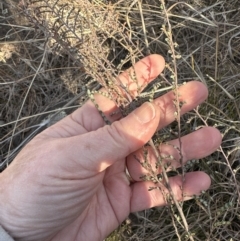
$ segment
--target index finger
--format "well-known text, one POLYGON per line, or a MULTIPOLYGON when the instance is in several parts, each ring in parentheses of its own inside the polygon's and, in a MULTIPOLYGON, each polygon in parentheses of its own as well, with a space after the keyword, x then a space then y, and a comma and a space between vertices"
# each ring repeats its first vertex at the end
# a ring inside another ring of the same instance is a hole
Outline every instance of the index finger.
MULTIPOLYGON (((148 83, 149 83, 153 80, 161 73, 165 66, 165 62, 163 57, 157 54, 153 54, 142 59, 138 62, 133 67, 119 75, 118 82, 123 86, 125 86, 131 95, 131 96, 136 97, 138 93, 144 89, 148 83), (134 74, 137 81, 133 80, 131 74, 134 74)), ((96 109, 94 105, 91 100, 87 101, 85 105, 80 109, 75 112, 73 116, 75 120, 79 123, 84 123, 85 128, 89 131, 96 130, 104 125, 102 118, 99 113, 100 109, 111 123, 116 120, 116 116, 112 115, 112 113, 117 111, 118 109, 115 102, 109 98, 104 96, 101 94, 94 94, 94 100, 97 104, 99 106, 99 110, 96 109)), ((105 89, 101 89, 101 91, 106 91, 105 89)))

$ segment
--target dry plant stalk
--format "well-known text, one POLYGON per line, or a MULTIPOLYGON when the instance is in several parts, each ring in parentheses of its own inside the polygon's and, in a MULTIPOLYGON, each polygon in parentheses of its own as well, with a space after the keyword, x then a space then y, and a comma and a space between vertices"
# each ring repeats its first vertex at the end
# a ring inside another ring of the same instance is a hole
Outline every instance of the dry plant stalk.
MULTIPOLYGON (((165 198, 166 203, 167 203, 171 206, 174 204, 177 208, 185 229, 187 233, 187 237, 191 240, 194 240, 190 231, 189 230, 188 224, 183 212, 181 205, 176 198, 169 183, 169 179, 167 173, 167 168, 169 168, 169 165, 165 165, 164 163, 168 158, 171 159, 171 157, 163 157, 160 152, 159 148, 155 146, 152 138, 147 144, 153 149, 155 155, 156 161, 157 170, 159 166, 162 170, 161 179, 158 175, 152 168, 148 159, 148 155, 147 151, 143 148, 144 163, 140 161, 136 155, 135 159, 147 170, 149 174, 142 177, 141 176, 142 180, 149 181, 153 181, 153 183, 158 185, 155 187, 149 187, 149 191, 157 189, 161 192, 165 198), (169 194, 165 193, 164 188, 168 190, 169 194)), ((168 64, 167 67, 170 71, 172 75, 171 76, 173 83, 172 87, 175 98, 173 101, 173 105, 175 106, 175 118, 178 124, 178 134, 179 146, 178 150, 180 158, 180 162, 182 169, 182 184, 185 180, 184 178, 183 157, 182 153, 181 130, 181 125, 180 121, 181 109, 182 104, 179 100, 177 63, 177 60, 181 58, 180 54, 176 54, 176 47, 179 45, 173 41, 172 31, 171 24, 169 18, 169 13, 165 6, 165 2, 161 0, 161 5, 163 13, 166 18, 166 23, 163 24, 162 29, 163 32, 166 36, 166 41, 169 48, 169 52, 172 58, 172 63, 168 64)), ((102 92, 94 92, 108 97, 115 102, 120 111, 122 116, 126 116, 130 112, 137 107, 142 103, 140 98, 135 99, 133 95, 128 91, 128 86, 124 86, 116 80, 112 82, 110 87, 108 85, 107 94, 102 92)), ((95 101, 94 97, 94 93, 88 92, 91 99, 107 124, 111 124, 104 115, 98 105, 95 101)), ((181 240, 179 233, 175 224, 175 217, 177 222, 181 223, 177 215, 172 214, 173 224, 175 228, 178 239, 181 240)), ((138 85, 134 68, 129 71, 129 76, 132 81, 138 85)), ((155 92, 157 88, 152 88, 152 97, 148 100, 152 101, 155 92)), ((184 194, 182 191, 182 199, 184 199, 184 194)), ((140 85, 139 90, 144 89, 140 85)), ((138 95, 141 93, 139 91, 138 95)))

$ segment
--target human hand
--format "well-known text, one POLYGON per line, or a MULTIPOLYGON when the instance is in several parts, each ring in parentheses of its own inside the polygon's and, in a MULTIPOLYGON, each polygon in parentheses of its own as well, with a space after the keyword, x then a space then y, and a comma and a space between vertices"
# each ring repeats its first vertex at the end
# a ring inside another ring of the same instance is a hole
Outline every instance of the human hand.
MULTIPOLYGON (((134 154, 141 157, 140 148, 151 138, 155 131, 171 123, 174 119, 173 93, 169 92, 155 100, 152 104, 146 103, 125 117, 109 126, 104 125, 104 121, 90 100, 82 107, 56 124, 47 129, 34 138, 18 155, 10 166, 0 174, 0 224, 17 240, 102 240, 112 231, 132 212, 138 211, 152 207, 165 205, 165 199, 159 190, 148 191, 149 186, 154 186, 152 182, 141 182, 140 177, 147 172, 134 158, 134 154), (126 164, 131 177, 136 181, 130 184, 125 173, 126 164)), ((219 147, 221 140, 221 135, 215 128, 206 127, 181 138, 184 164, 190 159, 201 158, 208 155, 219 147)), ((184 184, 180 176, 170 178, 171 187, 177 199, 182 200, 182 191, 186 196, 197 195, 210 186, 210 178, 203 172, 186 173, 184 184)), ((181 109, 181 115, 194 108, 207 98, 207 88, 199 82, 194 81, 179 87, 180 99, 186 102, 181 109)), ((164 59, 158 55, 151 55, 138 62, 134 68, 140 85, 154 80, 164 67, 164 59)), ((110 115, 116 108, 115 104, 110 100, 100 95, 96 95, 96 101, 107 117, 112 121, 115 117, 110 115)), ((179 166, 179 155, 171 145, 161 145, 161 152, 170 153, 177 159, 171 164, 175 167, 179 166)), ((118 78, 125 83, 130 81, 127 71, 118 78)), ((173 140, 168 143, 179 145, 179 140, 173 140)), ((134 84, 130 87, 134 90, 134 84)))

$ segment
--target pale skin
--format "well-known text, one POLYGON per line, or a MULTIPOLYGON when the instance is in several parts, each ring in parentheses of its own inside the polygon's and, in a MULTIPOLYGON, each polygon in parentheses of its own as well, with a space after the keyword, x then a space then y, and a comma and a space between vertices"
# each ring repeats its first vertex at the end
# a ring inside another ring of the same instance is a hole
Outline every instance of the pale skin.
MULTIPOLYGON (((173 93, 170 92, 155 100, 152 104, 144 104, 126 117, 113 122, 115 117, 109 114, 117 108, 112 101, 100 95, 96 95, 96 100, 102 110, 113 123, 112 125, 105 125, 101 116, 91 101, 86 102, 84 106, 38 135, 21 151, 10 166, 0 174, 0 224, 17 240, 87 240, 91 241, 102 240, 116 228, 130 213, 153 207, 166 205, 162 192, 158 190, 148 191, 149 186, 155 185, 149 182, 142 182, 140 178, 147 171, 134 159, 135 154, 141 159, 141 147, 150 140, 156 130, 164 127, 174 121, 173 93), (126 164, 134 182, 130 183, 125 174, 126 164)), ((215 151, 221 143, 221 134, 214 127, 205 127, 186 136, 182 137, 182 150, 184 164, 189 160, 205 157, 215 151)), ((203 172, 186 173, 184 184, 180 175, 170 178, 170 183, 177 200, 182 200, 183 192, 186 200, 193 195, 199 195, 201 191, 210 188, 210 177, 203 172)), ((201 82, 193 81, 179 87, 180 98, 186 102, 182 108, 182 114, 193 109, 205 100, 208 94, 207 88, 201 82)), ((164 67, 164 59, 158 55, 152 55, 143 59, 135 65, 135 69, 139 83, 146 84, 158 76, 164 67)), ((168 145, 162 145, 161 152, 174 155, 175 160, 171 164, 176 167, 180 165, 178 152, 168 145)), ((121 83, 130 82, 127 71, 119 76, 121 83)), ((149 161, 154 165, 154 156, 150 155, 149 161)), ((178 140, 168 141, 172 144, 179 145, 178 140)), ((136 94, 133 84, 130 89, 136 94)))

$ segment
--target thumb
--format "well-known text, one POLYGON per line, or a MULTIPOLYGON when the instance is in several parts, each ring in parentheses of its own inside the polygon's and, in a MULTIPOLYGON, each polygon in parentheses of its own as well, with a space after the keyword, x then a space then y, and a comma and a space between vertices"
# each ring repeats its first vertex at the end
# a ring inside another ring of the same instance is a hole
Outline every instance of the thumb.
POLYGON ((126 117, 120 120, 115 122, 111 125, 107 125, 97 130, 79 136, 71 137, 71 145, 68 139, 68 145, 75 149, 70 153, 74 153, 77 159, 76 162, 81 162, 80 166, 92 171, 101 172, 118 160, 124 158, 141 147, 150 140, 150 139, 155 132, 158 126, 160 117, 160 109, 153 103, 146 102, 140 107, 136 109, 126 117), (79 148, 79 143, 82 146, 79 148))

